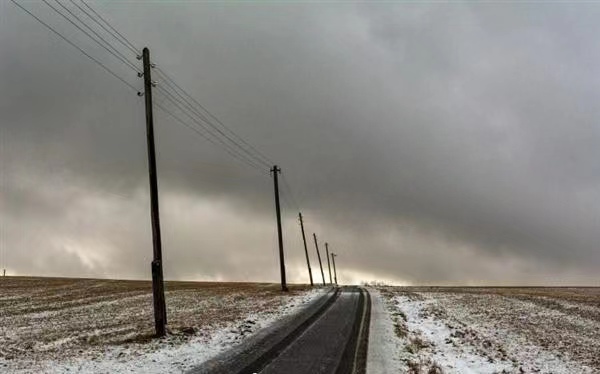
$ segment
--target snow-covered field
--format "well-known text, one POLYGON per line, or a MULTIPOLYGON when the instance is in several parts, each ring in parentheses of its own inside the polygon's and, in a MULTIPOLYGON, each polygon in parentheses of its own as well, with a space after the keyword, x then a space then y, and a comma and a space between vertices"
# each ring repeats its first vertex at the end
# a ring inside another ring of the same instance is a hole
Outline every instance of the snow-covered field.
POLYGON ((379 326, 382 338, 373 342, 381 352, 385 352, 388 357, 384 366, 376 362, 371 366, 393 368, 388 372, 423 373, 590 373, 600 373, 600 288, 443 288, 379 287, 371 293, 386 312, 372 320, 372 326, 379 326))
POLYGON ((0 373, 122 373, 181 373, 234 345, 283 316, 294 312, 320 295, 323 290, 292 286, 290 294, 282 294, 276 284, 167 282, 166 293, 170 334, 164 339, 152 339, 154 326, 152 304, 151 283, 143 281, 6 277, 0 279, 0 373))

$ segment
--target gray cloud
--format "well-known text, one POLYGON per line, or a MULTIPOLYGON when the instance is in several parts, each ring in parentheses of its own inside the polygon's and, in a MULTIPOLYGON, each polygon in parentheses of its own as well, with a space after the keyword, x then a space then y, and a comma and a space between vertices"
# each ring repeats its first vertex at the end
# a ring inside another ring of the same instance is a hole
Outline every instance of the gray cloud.
MULTIPOLYGON (((342 280, 381 279, 417 283, 598 284, 594 275, 599 265, 598 233, 600 157, 597 118, 599 52, 594 39, 599 8, 596 4, 509 5, 429 4, 376 5, 236 4, 99 3, 95 6, 137 44, 150 46, 154 60, 233 129, 282 165, 306 216, 309 234, 315 231, 339 253, 342 280)), ((139 97, 9 3, 2 3, 0 25, 1 207, 3 261, 13 273, 147 278, 150 253, 143 106, 139 97)), ((180 279, 277 280, 274 220, 271 179, 245 166, 157 110, 156 115, 166 276, 180 279)), ((291 279, 305 281, 302 247, 293 207, 285 205, 285 234, 291 279)), ((71 31, 71 35, 139 88, 135 73, 108 59, 105 53, 71 31)), ((70 29, 41 4, 25 4, 66 31, 70 29)), ((167 104, 157 90, 155 101, 167 104)))

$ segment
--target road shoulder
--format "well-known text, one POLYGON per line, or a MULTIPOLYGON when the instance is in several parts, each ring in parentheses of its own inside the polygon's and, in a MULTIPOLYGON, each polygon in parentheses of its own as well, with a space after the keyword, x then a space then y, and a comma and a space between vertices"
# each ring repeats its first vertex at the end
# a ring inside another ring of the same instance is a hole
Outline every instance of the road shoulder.
POLYGON ((371 297, 371 312, 368 349, 366 371, 369 374, 379 374, 396 373, 401 372, 402 366, 396 354, 402 349, 394 331, 394 324, 386 308, 385 301, 378 290, 369 287, 367 289, 371 297))

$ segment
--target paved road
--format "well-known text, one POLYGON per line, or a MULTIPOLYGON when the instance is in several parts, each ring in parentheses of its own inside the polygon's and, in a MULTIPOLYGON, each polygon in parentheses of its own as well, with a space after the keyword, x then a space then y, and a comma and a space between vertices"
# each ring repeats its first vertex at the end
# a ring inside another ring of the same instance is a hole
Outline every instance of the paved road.
MULTIPOLYGON (((362 308, 359 302, 361 292, 359 288, 344 288, 333 305, 262 370, 260 374, 276 374, 281 373, 292 374, 309 373, 314 374, 325 373, 329 374, 349 372, 352 365, 339 365, 343 361, 348 361, 348 357, 344 357, 344 353, 347 349, 348 341, 354 348, 353 339, 355 341, 357 313, 362 313, 362 308)), ((352 360, 355 354, 351 354, 352 360)))

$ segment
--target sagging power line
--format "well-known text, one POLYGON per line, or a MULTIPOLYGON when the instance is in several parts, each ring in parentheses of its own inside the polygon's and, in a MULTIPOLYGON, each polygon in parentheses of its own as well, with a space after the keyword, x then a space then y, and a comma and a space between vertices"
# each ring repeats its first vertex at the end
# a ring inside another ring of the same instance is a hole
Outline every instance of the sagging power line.
MULTIPOLYGON (((232 130, 203 106, 178 84, 161 68, 156 68, 157 73, 164 79, 160 81, 165 83, 165 87, 159 87, 173 103, 185 113, 192 113, 194 125, 200 122, 205 130, 213 135, 219 145, 212 143, 223 149, 228 149, 228 154, 239 154, 237 158, 247 158, 256 166, 263 166, 265 171, 274 163, 255 147, 232 130)), ((118 61, 140 75, 141 71, 129 57, 110 41, 108 37, 103 37, 100 30, 96 29, 64 4, 56 0, 62 11, 47 0, 42 1, 51 10, 107 52, 118 61)), ((116 78, 132 90, 139 91, 135 86, 95 57, 67 37, 62 33, 19 3, 15 0, 10 0, 17 6, 25 12, 116 78)), ((137 54, 138 49, 103 17, 88 4, 84 1, 80 2, 87 8, 89 12, 74 1, 69 1, 112 38, 133 52, 137 54)))
POLYGON ((103 63, 94 57, 61 33, 37 16, 30 11, 14 0, 10 1, 33 18, 39 23, 41 24, 70 45, 76 49, 85 56, 121 82, 122 83, 127 86, 135 92, 139 91, 138 89, 103 63))
POLYGON ((92 16, 85 10, 78 5, 74 0, 69 0, 84 13, 93 21, 109 34, 116 40, 135 54, 135 55, 139 55, 140 51, 126 38, 117 30, 108 23, 105 19, 83 0, 80 2, 91 11, 97 18, 92 16), (111 29, 109 30, 105 27, 107 26, 111 29), (102 22, 98 22, 99 18, 102 22))
POLYGON ((87 36, 126 65, 137 73, 141 73, 137 66, 132 62, 116 48, 114 47, 108 42, 97 32, 83 21, 68 8, 58 0, 55 0, 57 4, 74 18, 70 18, 49 3, 47 0, 42 0, 45 4, 87 36), (87 31, 81 28, 74 20, 75 19, 95 36, 90 35, 87 31))

